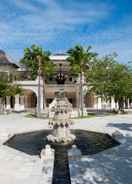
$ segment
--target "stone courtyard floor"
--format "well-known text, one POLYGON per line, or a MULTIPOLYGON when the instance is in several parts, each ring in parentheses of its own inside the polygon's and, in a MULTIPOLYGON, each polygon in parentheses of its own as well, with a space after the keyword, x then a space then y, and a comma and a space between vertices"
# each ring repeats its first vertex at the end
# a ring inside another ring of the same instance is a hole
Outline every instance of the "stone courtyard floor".
MULTIPOLYGON (((111 134, 117 130, 122 133, 121 145, 104 151, 97 154, 85 157, 69 162, 70 168, 70 172, 72 184, 132 184, 132 120, 132 115, 113 115, 109 116, 99 117, 94 117, 87 119, 81 119, 83 120, 76 119, 72 129, 82 129, 99 132, 111 134)), ((13 135, 17 133, 29 132, 44 129, 48 129, 48 120, 39 119, 33 118, 28 118, 23 114, 11 114, 7 115, 0 115, 0 184, 38 184, 52 184, 52 175, 53 161, 42 162, 39 157, 35 156, 31 156, 14 149, 13 149, 1 144, 13 135)))

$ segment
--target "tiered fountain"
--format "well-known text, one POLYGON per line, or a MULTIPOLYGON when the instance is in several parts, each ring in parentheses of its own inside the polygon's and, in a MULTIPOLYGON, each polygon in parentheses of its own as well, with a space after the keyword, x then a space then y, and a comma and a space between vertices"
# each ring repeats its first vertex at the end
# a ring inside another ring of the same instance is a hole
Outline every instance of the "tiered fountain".
MULTIPOLYGON (((52 184, 71 184, 71 179, 70 175, 69 162, 70 159, 74 159, 76 162, 76 159, 80 159, 80 157, 95 154, 106 149, 119 145, 120 144, 107 134, 99 133, 83 130, 72 130, 73 135, 70 130, 70 126, 72 123, 70 113, 72 110, 72 106, 68 100, 65 96, 63 91, 57 93, 56 97, 53 102, 51 111, 55 114, 49 120, 49 124, 54 130, 44 130, 36 131, 28 133, 14 135, 14 136, 4 144, 29 154, 32 155, 40 155, 43 160, 48 159, 45 161, 44 168, 48 160, 54 160, 54 167, 53 171, 52 184)), ((51 167, 50 169, 51 173, 52 171, 51 167)))
POLYGON ((75 135, 71 134, 70 129, 70 125, 74 122, 72 122, 70 117, 70 113, 72 110, 72 106, 68 100, 65 96, 63 90, 62 92, 58 92, 55 99, 53 103, 54 103, 53 109, 50 110, 54 110, 54 114, 53 118, 49 120, 49 124, 53 129, 53 133, 47 136, 48 141, 54 144, 65 145, 72 144, 75 139, 75 135))

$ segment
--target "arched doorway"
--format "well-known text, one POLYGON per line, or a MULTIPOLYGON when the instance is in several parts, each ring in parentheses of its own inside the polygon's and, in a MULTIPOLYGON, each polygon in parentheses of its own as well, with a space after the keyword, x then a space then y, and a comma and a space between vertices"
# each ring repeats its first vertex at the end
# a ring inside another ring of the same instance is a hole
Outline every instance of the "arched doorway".
POLYGON ((93 108, 94 107, 95 99, 94 95, 92 94, 86 94, 84 97, 84 99, 85 107, 89 108, 93 108))
POLYGON ((35 93, 36 92, 34 92, 31 90, 25 90, 25 88, 23 93, 24 95, 24 105, 25 109, 32 109, 36 108, 37 104, 37 97, 35 93))

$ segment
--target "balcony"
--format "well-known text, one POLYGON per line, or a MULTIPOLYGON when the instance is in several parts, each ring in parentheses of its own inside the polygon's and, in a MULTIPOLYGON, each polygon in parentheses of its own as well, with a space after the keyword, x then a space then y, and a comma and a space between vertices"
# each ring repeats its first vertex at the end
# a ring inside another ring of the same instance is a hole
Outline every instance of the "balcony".
POLYGON ((27 80, 25 81, 29 80, 32 80, 31 75, 31 73, 27 71, 18 71, 20 72, 15 72, 14 77, 16 81, 22 81, 27 80))
POLYGON ((45 85, 45 89, 47 93, 55 92, 63 89, 65 92, 70 92, 71 93, 76 92, 76 91, 78 88, 78 84, 74 83, 76 84, 61 84, 63 85, 59 84, 60 85, 56 84, 47 84, 45 85))

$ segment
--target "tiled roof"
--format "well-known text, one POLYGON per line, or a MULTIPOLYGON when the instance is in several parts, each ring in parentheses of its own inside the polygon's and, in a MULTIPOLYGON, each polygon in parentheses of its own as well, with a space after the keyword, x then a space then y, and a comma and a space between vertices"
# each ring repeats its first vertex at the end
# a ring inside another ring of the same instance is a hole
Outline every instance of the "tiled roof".
POLYGON ((0 51, 0 63, 3 64, 9 64, 10 62, 6 56, 5 53, 4 53, 0 51))
POLYGON ((9 58, 7 57, 5 52, 2 50, 0 50, 0 65, 11 65, 17 68, 19 67, 14 63, 10 62, 9 58))

